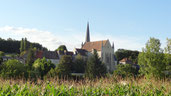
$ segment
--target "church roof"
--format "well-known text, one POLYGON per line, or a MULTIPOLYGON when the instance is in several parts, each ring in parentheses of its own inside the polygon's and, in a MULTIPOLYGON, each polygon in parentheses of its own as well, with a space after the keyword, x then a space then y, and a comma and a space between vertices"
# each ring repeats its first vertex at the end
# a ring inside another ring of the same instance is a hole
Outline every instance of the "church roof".
POLYGON ((86 55, 87 51, 83 49, 80 49, 76 48, 77 54, 79 54, 83 56, 86 56, 87 54, 86 55))
POLYGON ((89 42, 85 42, 85 43, 82 47, 81 49, 84 49, 88 51, 92 51, 92 49, 96 49, 97 51, 101 51, 102 45, 103 43, 103 47, 107 42, 109 40, 101 40, 103 41, 99 41, 89 42))

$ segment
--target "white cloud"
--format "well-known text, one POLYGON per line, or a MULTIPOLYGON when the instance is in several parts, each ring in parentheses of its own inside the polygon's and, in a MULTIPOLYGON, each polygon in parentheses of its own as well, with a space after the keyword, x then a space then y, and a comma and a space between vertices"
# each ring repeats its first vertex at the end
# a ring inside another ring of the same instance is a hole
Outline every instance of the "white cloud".
POLYGON ((1 27, 0 30, 1 35, 2 33, 1 37, 2 36, 6 34, 10 35, 11 38, 15 37, 13 38, 16 39, 20 39, 24 37, 26 37, 29 41, 33 42, 37 42, 50 49, 51 50, 52 50, 56 49, 59 45, 64 44, 65 44, 65 42, 61 42, 58 38, 57 40, 58 37, 53 34, 52 33, 52 32, 37 30, 39 29, 33 29, 18 27, 4 26, 6 27, 1 27), (16 37, 18 38, 15 38, 16 37))
MULTIPOLYGON (((55 50, 59 45, 66 45, 69 50, 72 50, 77 47, 78 49, 81 45, 81 44, 85 39, 85 32, 74 32, 77 30, 70 29, 64 30, 64 32, 72 34, 70 35, 60 36, 55 34, 52 32, 47 31, 43 31, 36 29, 32 29, 20 27, 6 26, 4 27, 0 27, 0 34, 1 36, 8 35, 8 37, 12 37, 11 38, 20 40, 21 38, 26 37, 29 41, 33 42, 37 42, 41 44, 51 50, 55 50), (73 34, 76 33, 78 34, 73 34)), ((137 50, 141 50, 141 48, 145 45, 141 43, 140 44, 141 39, 131 37, 121 36, 109 36, 101 35, 97 34, 99 35, 91 35, 91 39, 92 41, 103 40, 109 39, 111 43, 114 42, 115 44, 115 49, 123 48, 126 49, 137 50)))

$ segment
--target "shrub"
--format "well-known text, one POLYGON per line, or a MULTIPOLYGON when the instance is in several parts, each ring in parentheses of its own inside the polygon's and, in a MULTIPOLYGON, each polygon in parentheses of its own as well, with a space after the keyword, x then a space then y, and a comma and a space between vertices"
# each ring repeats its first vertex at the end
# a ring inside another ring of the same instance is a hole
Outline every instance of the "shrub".
POLYGON ((118 75, 124 77, 122 78, 126 77, 130 77, 134 76, 134 77, 138 75, 138 72, 139 68, 138 70, 137 66, 131 64, 127 64, 123 65, 124 64, 120 64, 116 66, 118 67, 117 68, 114 72, 115 75, 118 75))
POLYGON ((2 77, 7 78, 13 78, 21 76, 24 76, 26 73, 26 66, 25 68, 24 63, 23 65, 20 61, 16 60, 9 60, 5 62, 3 63, 5 64, 2 64, 0 72, 2 77))
POLYGON ((43 76, 44 76, 53 68, 55 68, 55 65, 52 63, 51 63, 50 59, 48 62, 45 57, 42 59, 38 59, 34 62, 33 67, 33 69, 36 75, 41 77, 43 80, 43 76))

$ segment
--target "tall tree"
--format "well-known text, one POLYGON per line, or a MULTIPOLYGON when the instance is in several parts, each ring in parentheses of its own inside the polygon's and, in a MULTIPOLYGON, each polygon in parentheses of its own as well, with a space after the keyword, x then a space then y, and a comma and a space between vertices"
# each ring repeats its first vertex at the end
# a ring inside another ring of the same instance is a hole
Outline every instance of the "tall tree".
POLYGON ((66 76, 70 76, 72 63, 74 63, 72 61, 72 57, 68 55, 63 55, 61 58, 60 62, 55 70, 58 72, 56 73, 60 76, 59 77, 63 76, 62 77, 66 76))
POLYGON ((25 38, 24 41, 24 51, 28 50, 27 49, 27 45, 28 47, 27 43, 28 44, 27 38, 25 38))
POLYGON ((167 46, 165 48, 165 53, 166 67, 166 72, 167 70, 170 74, 171 72, 171 39, 167 38, 167 46))
POLYGON ((29 67, 31 70, 32 65, 34 61, 35 55, 34 56, 34 51, 31 47, 28 52, 26 63, 29 67))
POLYGON ((106 74, 106 67, 101 61, 98 55, 96 50, 94 50, 93 55, 88 59, 86 67, 86 74, 85 72, 86 77, 90 78, 91 79, 98 77, 103 76, 106 74))
POLYGON ((86 63, 81 55, 77 55, 74 62, 72 66, 72 71, 76 73, 84 73, 85 71, 85 69, 86 63))
POLYGON ((24 51, 24 38, 22 38, 22 40, 20 42, 20 53, 24 51))
POLYGON ((146 44, 146 49, 145 47, 139 55, 138 58, 138 62, 140 66, 140 71, 141 73, 149 76, 160 77, 164 76, 163 72, 165 69, 164 57, 163 50, 160 48, 161 44, 159 39, 154 38, 150 38, 150 39, 146 44))

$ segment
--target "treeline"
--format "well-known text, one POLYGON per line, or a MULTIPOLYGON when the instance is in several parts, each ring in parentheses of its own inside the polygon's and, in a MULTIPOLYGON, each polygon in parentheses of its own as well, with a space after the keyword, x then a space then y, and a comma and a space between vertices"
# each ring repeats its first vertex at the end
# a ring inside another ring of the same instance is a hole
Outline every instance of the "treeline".
POLYGON ((5 78, 14 78, 35 79, 35 80, 38 78, 44 79, 45 76, 47 78, 52 77, 56 77, 63 78, 67 77, 71 78, 76 77, 71 74, 72 73, 85 73, 85 76, 88 78, 92 79, 98 77, 105 76, 107 72, 107 70, 105 64, 102 63, 98 55, 96 50, 94 50, 94 52, 92 55, 92 56, 85 60, 81 55, 77 55, 74 60, 73 57, 69 55, 63 55, 60 59, 60 61, 58 65, 56 66, 49 60, 45 59, 47 58, 39 59, 35 60, 34 55, 35 49, 33 48, 29 48, 28 53, 27 60, 26 58, 26 62, 24 65, 21 61, 14 59, 9 60, 5 61, 2 61, 0 56, 0 77, 5 78))
MULTIPOLYGON (((21 41, 16 40, 9 38, 7 40, 0 38, 0 51, 3 51, 5 53, 20 53, 20 47, 21 41)), ((29 45, 33 45, 31 46, 34 47, 38 49, 46 50, 48 49, 42 46, 42 45, 38 43, 34 43, 27 41, 28 45, 27 43, 27 49, 29 45)), ((26 38, 21 39, 24 40, 24 39, 27 40, 26 38)))
POLYGON ((138 76, 152 77, 159 78, 163 78, 167 77, 171 78, 171 39, 166 38, 167 42, 166 45, 164 49, 161 48, 161 44, 159 39, 154 38, 150 38, 147 42, 145 46, 142 50, 142 52, 138 54, 138 60, 139 70, 137 70, 137 65, 125 64, 119 64, 116 69, 114 73, 123 77, 138 76))
POLYGON ((134 63, 137 64, 138 63, 138 59, 139 51, 135 51, 123 49, 118 49, 115 53, 116 59, 117 57, 118 62, 124 58, 128 58, 130 60, 134 63))

